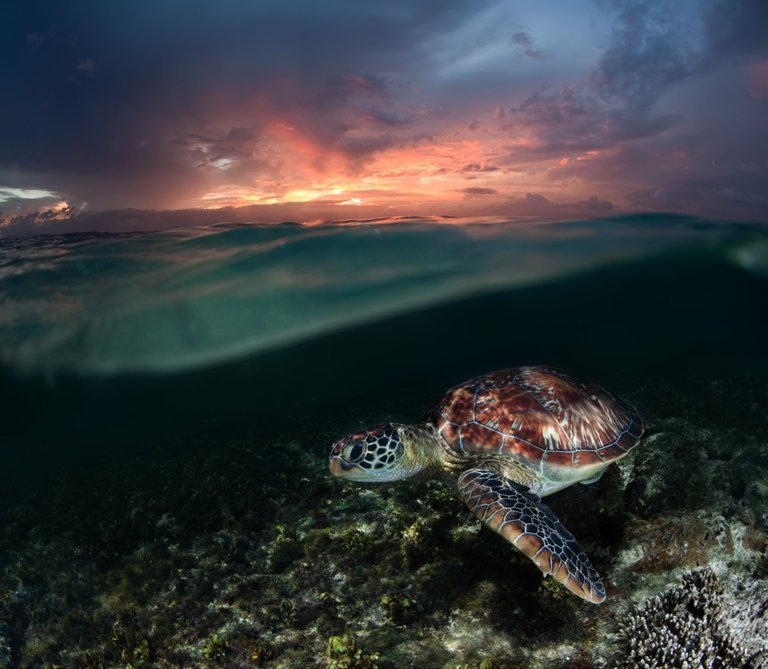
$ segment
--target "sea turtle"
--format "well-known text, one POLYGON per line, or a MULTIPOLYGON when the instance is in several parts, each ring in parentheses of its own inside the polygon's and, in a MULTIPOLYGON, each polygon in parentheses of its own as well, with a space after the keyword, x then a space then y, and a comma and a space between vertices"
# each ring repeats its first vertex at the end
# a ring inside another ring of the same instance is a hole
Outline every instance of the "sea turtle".
POLYGON ((388 482, 418 475, 437 476, 446 474, 457 480, 460 495, 475 516, 529 557, 545 575, 551 575, 575 594, 592 603, 601 603, 607 597, 601 580, 576 540, 540 498, 576 483, 594 483, 610 463, 624 456, 637 444, 643 432, 643 423, 634 409, 607 390, 595 384, 578 382, 560 370, 539 366, 528 366, 487 373, 454 387, 415 425, 384 423, 341 438, 332 447, 329 457, 330 472, 335 476, 362 482, 388 482))

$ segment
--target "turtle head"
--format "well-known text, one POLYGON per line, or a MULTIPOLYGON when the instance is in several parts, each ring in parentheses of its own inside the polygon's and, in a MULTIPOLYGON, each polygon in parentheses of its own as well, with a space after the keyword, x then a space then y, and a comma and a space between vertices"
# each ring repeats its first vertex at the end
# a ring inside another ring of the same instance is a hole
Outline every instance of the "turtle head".
POLYGON ((423 467, 418 464, 418 458, 410 438, 410 430, 405 426, 388 423, 384 423, 344 437, 334 444, 329 455, 329 469, 334 476, 362 482, 387 482, 407 478, 418 473, 423 467))

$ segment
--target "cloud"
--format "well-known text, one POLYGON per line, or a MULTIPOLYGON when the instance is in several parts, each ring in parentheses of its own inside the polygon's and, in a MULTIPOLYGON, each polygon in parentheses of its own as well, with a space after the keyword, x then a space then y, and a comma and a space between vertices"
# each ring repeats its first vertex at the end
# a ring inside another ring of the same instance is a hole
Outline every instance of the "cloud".
POLYGON ((563 156, 570 152, 584 152, 604 146, 609 140, 607 136, 611 122, 610 112, 602 107, 591 97, 571 86, 566 86, 562 89, 550 92, 542 89, 533 93, 519 105, 510 110, 510 122, 505 125, 513 140, 519 137, 524 141, 514 143, 506 162, 514 164, 563 156))
POLYGON ((500 168, 496 166, 490 165, 481 165, 477 163, 471 163, 464 166, 461 170, 462 173, 486 173, 497 172, 500 168))
MULTIPOLYGON (((222 161, 231 160, 257 170, 268 165, 275 171, 288 164, 279 149, 260 140, 280 122, 293 126, 298 140, 317 147, 298 173, 284 173, 283 179, 303 179, 323 162, 317 157, 330 150, 354 164, 403 139, 359 130, 367 124, 394 130, 408 129, 415 100, 408 90, 411 66, 421 62, 420 53, 425 36, 459 26, 470 10, 457 0, 416 2, 394 0, 385 7, 368 7, 342 0, 321 7, 308 2, 289 7, 276 1, 226 0, 215 7, 193 4, 180 13, 173 4, 136 3, 128 10, 76 0, 66 6, 47 2, 45 13, 22 5, 4 15, 0 35, 5 55, 0 61, 3 98, 14 102, 0 107, 0 172, 14 172, 18 187, 44 187, 64 193, 74 202, 88 201, 95 208, 132 205, 171 206, 193 199, 219 183, 222 161), (202 141, 196 152, 179 139, 196 137, 202 141), (253 137, 231 136, 233 130, 247 128, 253 137)), ((249 179, 244 170, 237 175, 241 184, 249 179)))
POLYGON ((0 213, 0 238, 7 237, 29 236, 40 234, 49 234, 61 232, 63 227, 66 231, 66 222, 71 221, 77 217, 80 212, 77 208, 69 205, 65 202, 60 202, 58 206, 50 207, 42 207, 37 210, 26 210, 19 213, 0 213))
POLYGON ((523 197, 511 198, 509 206, 509 211, 514 214, 532 216, 546 219, 571 217, 576 218, 589 218, 606 215, 616 211, 613 203, 593 195, 584 200, 555 202, 541 194, 528 192, 523 197))
POLYGON ((655 5, 630 1, 614 2, 618 10, 617 19, 609 45, 600 58, 591 83, 592 89, 620 107, 648 110, 667 88, 686 79, 700 67, 703 55, 697 49, 690 32, 675 22, 664 3, 655 5))
POLYGON ((475 187, 469 187, 461 189, 461 192, 465 194, 466 197, 480 197, 492 195, 496 195, 497 191, 491 188, 475 187))
POLYGON ((526 31, 521 31, 514 34, 511 41, 518 49, 519 53, 530 58, 540 58, 544 55, 542 51, 533 48, 533 39, 526 31))
POLYGON ((84 72, 92 76, 96 70, 96 66, 93 60, 89 59, 86 59, 79 62, 75 69, 78 72, 84 72))
POLYGON ((192 133, 171 140, 172 143, 186 148, 190 150, 200 152, 204 155, 217 154, 222 154, 232 158, 249 159, 257 148, 258 132, 254 127, 232 127, 221 136, 208 136, 200 134, 192 133))
POLYGON ((316 110, 335 109, 345 106, 355 99, 374 99, 384 102, 389 99, 387 78, 370 74, 347 74, 342 76, 331 76, 327 78, 323 87, 307 103, 316 110))
POLYGON ((547 175, 555 183, 581 182, 601 185, 602 190, 610 190, 610 184, 632 184, 632 188, 622 187, 627 208, 644 210, 665 210, 713 217, 768 221, 768 211, 764 194, 768 192, 768 114, 753 114, 749 108, 761 104, 750 98, 747 91, 748 78, 735 76, 739 66, 721 67, 686 83, 684 103, 679 113, 682 120, 663 132, 638 140, 616 141, 591 154, 583 154, 549 165, 547 175), (712 97, 712 89, 720 92, 716 102, 712 97))
POLYGON ((50 200, 57 201, 61 199, 60 195, 46 190, 6 187, 0 186, 0 205, 3 209, 10 210, 30 201, 39 201, 50 200))
POLYGON ((649 138, 663 133, 681 121, 680 113, 649 113, 639 109, 616 107, 602 103, 589 93, 589 89, 579 90, 569 85, 557 91, 538 90, 510 111, 511 121, 505 126, 513 136, 523 134, 526 142, 515 146, 507 162, 519 163, 534 160, 544 160, 616 146, 623 142, 649 138))
MULTIPOLYGON (((503 122, 509 140, 507 156, 496 161, 503 165, 524 166, 528 173, 545 175, 552 184, 590 183, 610 193, 621 193, 626 207, 646 210, 654 208, 705 215, 766 220, 768 215, 764 194, 768 189, 764 176, 768 171, 768 115, 758 111, 762 63, 767 62, 768 44, 749 25, 766 25, 766 3, 754 2, 692 4, 639 3, 628 0, 603 4, 616 17, 609 38, 590 75, 581 82, 553 89, 540 88, 510 110, 503 122)), ((533 203, 525 200, 518 205, 530 209, 533 203)))
POLYGON ((342 153, 351 160, 357 160, 368 157, 375 153, 385 150, 393 146, 395 141, 391 135, 383 134, 383 135, 348 137, 341 138, 337 146, 342 153))
POLYGON ((625 141, 643 139, 661 134, 682 120, 678 113, 658 110, 655 104, 670 88, 683 82, 702 66, 703 57, 692 45, 693 39, 679 23, 675 23, 663 10, 664 6, 618 0, 610 4, 616 11, 616 20, 607 46, 587 80, 581 85, 567 85, 555 90, 540 88, 511 110, 513 121, 506 126, 514 131, 521 126, 529 136, 525 151, 515 151, 520 161, 536 157, 553 157, 558 154, 588 151, 616 145, 625 141))
POLYGON ((364 114, 365 120, 374 125, 378 125, 390 128, 400 128, 410 126, 415 122, 416 118, 415 114, 401 115, 393 111, 387 111, 374 107, 367 110, 364 114))
POLYGON ((512 208, 517 212, 525 214, 532 214, 536 215, 549 214, 556 205, 543 195, 536 193, 526 193, 524 197, 512 200, 512 208))
POLYGON ((261 155, 261 137, 257 128, 251 127, 236 126, 220 133, 207 135, 192 133, 174 138, 170 143, 186 151, 190 159, 198 169, 208 173, 211 178, 224 178, 228 180, 253 177, 263 171, 270 170, 271 163, 261 155))
POLYGON ((716 66, 717 62, 725 56, 768 56, 768 41, 765 34, 765 27, 768 23, 768 4, 761 0, 716 0, 705 7, 703 15, 709 66, 716 66))
MULTIPOLYGON (((57 198, 34 204, 30 216, 63 201, 91 210, 179 208, 237 202, 282 202, 301 190, 306 196, 340 187, 344 201, 377 197, 381 206, 406 206, 415 201, 446 207, 489 209, 507 194, 527 189, 587 212, 590 192, 617 206, 643 208, 663 199, 673 207, 768 219, 761 197, 768 153, 765 102, 768 97, 768 46, 762 27, 768 23, 768 5, 763 0, 641 1, 601 0, 585 8, 560 0, 551 7, 494 0, 392 0, 384 4, 334 0, 328 3, 228 0, 216 4, 192 3, 181 12, 175 3, 132 3, 129 9, 77 0, 63 4, 44 0, 39 7, 17 2, 0 23, 0 87, 0 187, 47 190, 57 198), (498 197, 473 197, 461 188, 472 179, 498 197)), ((26 206, 22 198, 0 206, 17 217, 26 206)), ((520 207, 561 209, 516 195, 520 207)))
POLYGON ((511 110, 517 120, 521 120, 527 129, 554 131, 561 128, 567 129, 569 136, 582 134, 584 130, 593 131, 596 117, 600 116, 601 110, 597 104, 572 86, 566 86, 561 89, 553 92, 548 92, 544 89, 538 90, 528 97, 517 107, 511 110))

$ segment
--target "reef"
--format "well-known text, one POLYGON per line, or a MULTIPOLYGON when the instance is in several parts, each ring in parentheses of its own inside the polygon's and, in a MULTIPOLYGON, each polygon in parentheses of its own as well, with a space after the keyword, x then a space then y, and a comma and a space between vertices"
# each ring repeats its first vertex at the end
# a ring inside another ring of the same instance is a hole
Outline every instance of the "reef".
POLYGON ((606 581, 608 600, 601 606, 588 605, 565 591, 497 536, 481 528, 458 499, 451 484, 419 480, 370 487, 336 481, 327 474, 326 451, 335 433, 295 434, 293 440, 264 443, 255 432, 230 441, 203 434, 196 443, 164 442, 142 452, 108 452, 31 480, 21 476, 0 491, 0 669, 319 667, 393 669, 407 666, 473 669, 598 669, 616 667, 765 667, 768 577, 768 423, 765 387, 743 383, 731 387, 703 382, 699 392, 685 396, 677 388, 637 388, 632 398, 654 421, 647 442, 592 486, 573 486, 547 501, 579 540, 606 581))

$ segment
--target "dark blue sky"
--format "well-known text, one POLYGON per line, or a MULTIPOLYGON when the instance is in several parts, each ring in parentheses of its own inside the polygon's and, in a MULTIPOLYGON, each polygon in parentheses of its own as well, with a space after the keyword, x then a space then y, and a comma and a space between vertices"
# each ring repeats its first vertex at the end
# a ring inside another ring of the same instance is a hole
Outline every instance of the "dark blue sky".
POLYGON ((50 228, 68 229, 63 220, 87 212, 88 225, 113 225, 92 212, 110 209, 169 209, 250 206, 249 216, 265 220, 407 214, 449 214, 557 217, 660 210, 727 218, 768 220, 768 3, 763 0, 692 0, 648 2, 390 0, 386 2, 247 0, 204 3, 164 0, 123 3, 73 1, 3 3, 0 16, 0 234, 33 230, 42 219, 50 228))

